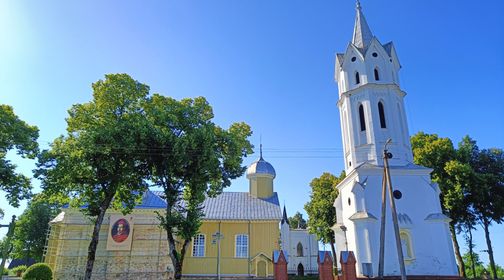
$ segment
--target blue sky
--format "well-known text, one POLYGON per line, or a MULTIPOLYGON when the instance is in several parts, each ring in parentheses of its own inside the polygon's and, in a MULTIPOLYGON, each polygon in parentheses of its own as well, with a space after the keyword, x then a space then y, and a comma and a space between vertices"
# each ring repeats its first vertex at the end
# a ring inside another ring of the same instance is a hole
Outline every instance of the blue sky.
MULTIPOLYGON (((291 215, 302 209, 308 198, 310 180, 325 171, 339 174, 343 167, 339 114, 336 104, 339 91, 333 77, 335 53, 344 51, 352 35, 356 4, 353 0, 281 1, 252 0, 172 1, 22 1, 8 0, 0 2, 0 102, 11 105, 20 118, 39 127, 42 148, 64 131, 66 111, 72 104, 90 101, 92 92, 90 85, 108 73, 126 73, 151 87, 151 91, 176 98, 205 96, 214 108, 215 122, 224 127, 236 121, 244 121, 251 125, 254 134, 251 139, 258 148, 261 134, 264 147, 264 156, 276 169, 275 189, 291 215)), ((383 43, 393 40, 403 67, 400 73, 401 86, 408 94, 405 100, 410 134, 423 131, 450 138, 456 143, 467 133, 476 140, 481 148, 504 147, 504 96, 502 88, 504 73, 504 35, 503 0, 480 1, 440 0, 409 1, 391 0, 376 1, 362 0, 363 11, 374 34, 383 43)), ((504 265, 504 240, 497 238, 504 235, 504 225, 491 227, 497 264, 504 265)), ((249 184, 244 177, 235 181, 229 191, 246 191, 249 184)), ((34 162, 14 158, 21 171, 29 175, 34 162)), ((477 251, 486 249, 481 229, 476 237, 477 251)), ((5 207, 5 200, 0 198, 2 208, 7 208, 6 218, 23 210, 5 207)), ((245 164, 251 163, 259 154, 245 159, 245 164)), ((483 259, 487 261, 487 254, 480 252, 483 259)))

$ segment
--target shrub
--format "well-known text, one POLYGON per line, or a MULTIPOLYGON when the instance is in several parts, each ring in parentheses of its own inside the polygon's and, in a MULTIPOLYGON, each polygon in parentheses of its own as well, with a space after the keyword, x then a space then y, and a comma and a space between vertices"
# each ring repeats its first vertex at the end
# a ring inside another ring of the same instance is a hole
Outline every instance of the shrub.
POLYGON ((3 275, 9 275, 10 270, 8 268, 4 268, 3 273, 3 275))
POLYGON ((27 266, 25 265, 21 265, 17 266, 11 269, 11 272, 17 276, 21 276, 21 274, 27 270, 27 266))
POLYGON ((38 263, 31 266, 27 269, 23 275, 23 279, 26 280, 52 280, 52 271, 50 267, 47 264, 43 263, 38 263))

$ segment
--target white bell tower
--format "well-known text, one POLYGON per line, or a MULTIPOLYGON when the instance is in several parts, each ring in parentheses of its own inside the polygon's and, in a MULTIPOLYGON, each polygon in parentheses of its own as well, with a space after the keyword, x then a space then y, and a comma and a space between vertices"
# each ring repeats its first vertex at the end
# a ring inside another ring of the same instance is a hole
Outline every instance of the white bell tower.
POLYGON ((403 99, 406 93, 402 91, 399 84, 398 73, 401 67, 394 46, 392 42, 382 45, 372 33, 364 16, 359 2, 357 2, 355 24, 352 41, 348 45, 345 54, 336 54, 335 76, 339 89, 339 105, 344 150, 345 166, 347 174, 356 167, 363 163, 382 165, 381 155, 386 141, 392 138, 392 144, 388 147, 394 156, 389 165, 403 166, 413 161, 403 99))
MULTIPOLYGON (((383 174, 383 150, 388 138, 393 142, 386 147, 394 155, 389 161, 389 171, 392 178, 393 196, 397 210, 399 234, 407 275, 433 276, 432 279, 451 279, 457 272, 449 228, 450 219, 444 215, 439 199, 440 191, 439 187, 429 179, 432 169, 414 164, 409 136, 403 99, 406 94, 400 87, 398 73, 401 67, 394 46, 391 42, 382 45, 373 35, 364 17, 359 1, 357 1, 355 25, 352 40, 348 45, 345 52, 336 56, 335 76, 339 89, 339 104, 346 176, 338 185, 339 194, 334 203, 337 223, 332 228, 335 234, 336 254, 340 256, 341 251, 353 251, 356 258, 356 271, 359 277, 378 277, 381 221, 381 194, 383 174)), ((388 205, 385 215, 384 276, 398 276, 400 270, 392 224, 392 215, 388 205)))

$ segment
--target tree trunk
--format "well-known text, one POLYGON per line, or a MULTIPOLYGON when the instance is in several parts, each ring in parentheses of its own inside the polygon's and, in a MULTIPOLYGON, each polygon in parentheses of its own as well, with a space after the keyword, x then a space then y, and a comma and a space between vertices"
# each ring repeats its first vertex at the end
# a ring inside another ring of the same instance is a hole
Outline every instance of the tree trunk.
POLYGON ((465 266, 461 255, 459 245, 456 236, 455 228, 453 223, 450 223, 450 230, 453 243, 455 251, 457 262, 458 264, 459 276, 466 278, 465 270, 465 266))
POLYGON ((474 257, 473 248, 474 247, 473 242, 472 231, 470 226, 470 224, 468 228, 469 240, 468 238, 469 246, 469 250, 471 263, 472 277, 475 278, 477 277, 475 267, 474 257))
POLYGON ((338 270, 338 264, 337 259, 336 252, 334 244, 334 240, 331 240, 330 244, 332 253, 333 255, 333 274, 336 276, 335 279, 338 279, 339 275, 338 270))
POLYGON ((174 271, 174 278, 178 280, 181 279, 182 275, 183 262, 186 252, 186 250, 189 244, 190 240, 184 240, 184 243, 181 249, 181 253, 179 255, 177 251, 175 239, 172 233, 172 229, 166 228, 167 234, 167 238, 169 246, 169 255, 173 265, 174 271))
POLYGON ((106 211, 109 207, 113 197, 115 190, 112 194, 108 194, 103 203, 100 207, 100 211, 96 219, 94 226, 92 237, 90 244, 88 248, 88 254, 85 273, 84 280, 90 280, 91 278, 95 259, 96 251, 99 239, 99 234, 101 227, 106 211))
POLYGON ((489 221, 485 219, 484 218, 483 223, 484 229, 487 246, 489 257, 490 265, 493 279, 497 279, 497 275, 496 268, 495 264, 494 259, 493 251, 490 238, 489 229, 489 221))
POLYGON ((9 228, 5 239, 4 246, 2 249, 2 255, 0 256, 2 259, 0 266, 0 278, 1 278, 3 274, 6 261, 11 252, 13 248, 11 244, 11 240, 14 233, 16 216, 14 215, 13 214, 11 223, 9 224, 9 228))

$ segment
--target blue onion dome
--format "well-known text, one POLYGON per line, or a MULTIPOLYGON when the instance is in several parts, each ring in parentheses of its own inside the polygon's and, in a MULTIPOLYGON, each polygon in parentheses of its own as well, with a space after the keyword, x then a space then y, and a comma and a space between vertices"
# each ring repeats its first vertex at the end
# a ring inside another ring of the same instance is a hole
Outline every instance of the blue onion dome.
POLYGON ((251 164, 247 169, 246 173, 247 179, 251 176, 258 175, 264 175, 268 176, 268 175, 275 179, 276 175, 276 174, 275 170, 271 164, 263 159, 262 154, 262 146, 261 144, 260 154, 260 158, 256 161, 251 164))

